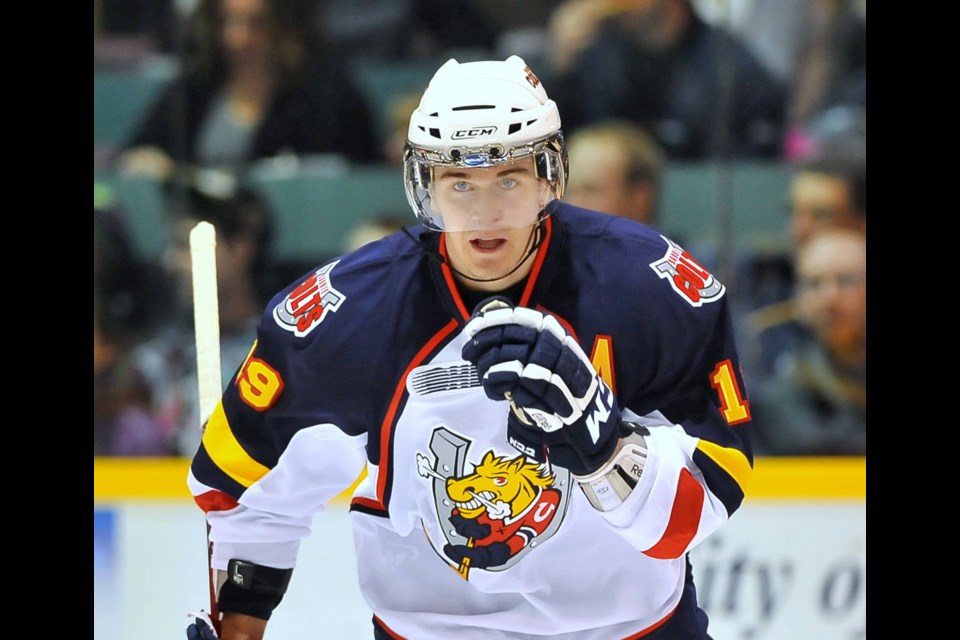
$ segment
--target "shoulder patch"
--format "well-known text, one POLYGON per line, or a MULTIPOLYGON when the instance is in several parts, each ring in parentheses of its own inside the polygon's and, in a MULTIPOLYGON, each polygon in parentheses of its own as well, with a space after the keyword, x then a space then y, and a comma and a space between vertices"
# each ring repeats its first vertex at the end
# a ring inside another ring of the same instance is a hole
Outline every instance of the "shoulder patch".
POLYGON ((309 276, 299 285, 280 303, 273 309, 273 317, 280 327, 293 333, 299 338, 307 335, 324 320, 329 312, 336 312, 345 300, 345 296, 333 287, 330 276, 339 259, 322 267, 309 276))
POLYGON ((705 269, 686 251, 675 242, 661 235, 667 244, 667 250, 665 256, 649 265, 659 277, 667 280, 675 291, 692 306, 697 307, 719 300, 725 294, 725 287, 705 269))

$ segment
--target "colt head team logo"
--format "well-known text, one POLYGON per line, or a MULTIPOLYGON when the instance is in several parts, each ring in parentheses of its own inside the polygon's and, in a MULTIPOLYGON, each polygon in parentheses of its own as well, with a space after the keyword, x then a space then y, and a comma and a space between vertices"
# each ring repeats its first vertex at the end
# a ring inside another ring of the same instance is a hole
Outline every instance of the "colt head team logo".
POLYGON ((273 315, 278 325, 300 337, 304 337, 320 324, 329 312, 336 312, 346 297, 333 287, 330 280, 330 273, 340 260, 338 260, 324 266, 309 276, 299 285, 280 303, 273 309, 273 315))
POLYGON ((551 537, 560 525, 569 499, 570 473, 522 456, 509 457, 487 450, 468 472, 466 468, 470 441, 442 426, 434 430, 430 443, 431 456, 417 452, 417 470, 420 476, 432 481, 435 507, 446 542, 441 548, 431 540, 440 555, 448 559, 452 567, 466 580, 471 568, 497 572, 509 568, 531 550, 551 537))
POLYGON ((649 265, 657 274, 660 278, 667 279, 672 288, 694 307, 699 307, 703 304, 718 301, 724 294, 725 288, 715 277, 694 260, 692 256, 676 243, 665 237, 661 236, 669 245, 665 256, 649 265))

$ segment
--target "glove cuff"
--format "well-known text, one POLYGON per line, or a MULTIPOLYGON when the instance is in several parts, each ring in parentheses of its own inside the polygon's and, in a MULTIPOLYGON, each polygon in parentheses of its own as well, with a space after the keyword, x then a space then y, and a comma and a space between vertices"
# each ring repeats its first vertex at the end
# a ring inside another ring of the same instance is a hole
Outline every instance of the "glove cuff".
POLYGON ((644 434, 648 433, 644 427, 634 423, 620 423, 629 429, 629 436, 617 439, 617 449, 608 462, 596 471, 588 475, 574 475, 591 506, 600 511, 611 511, 623 503, 637 484, 642 474, 647 458, 647 449, 644 434))

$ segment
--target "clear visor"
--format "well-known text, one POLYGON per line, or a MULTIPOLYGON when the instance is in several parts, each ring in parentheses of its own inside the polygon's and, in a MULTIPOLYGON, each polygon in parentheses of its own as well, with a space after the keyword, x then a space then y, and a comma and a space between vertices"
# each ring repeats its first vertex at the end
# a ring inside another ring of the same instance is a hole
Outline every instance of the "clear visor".
POLYGON ((405 163, 405 179, 408 199, 423 224, 430 228, 441 231, 471 231, 519 228, 531 226, 549 214, 549 204, 560 197, 559 186, 562 182, 556 169, 550 167, 558 163, 551 150, 516 159, 490 157, 482 153, 473 154, 477 167, 466 164, 438 164, 417 153, 408 153, 405 163))

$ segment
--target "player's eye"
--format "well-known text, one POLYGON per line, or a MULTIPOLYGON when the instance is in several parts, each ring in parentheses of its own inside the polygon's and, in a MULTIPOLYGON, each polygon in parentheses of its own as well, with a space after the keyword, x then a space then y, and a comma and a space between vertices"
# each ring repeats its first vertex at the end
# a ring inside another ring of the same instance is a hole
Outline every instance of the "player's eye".
POLYGON ((512 189, 516 188, 519 184, 518 180, 511 178, 503 178, 501 181, 501 186, 506 189, 512 189))
POLYGON ((464 181, 460 181, 453 183, 452 188, 454 191, 461 192, 465 192, 470 190, 470 184, 464 181))

